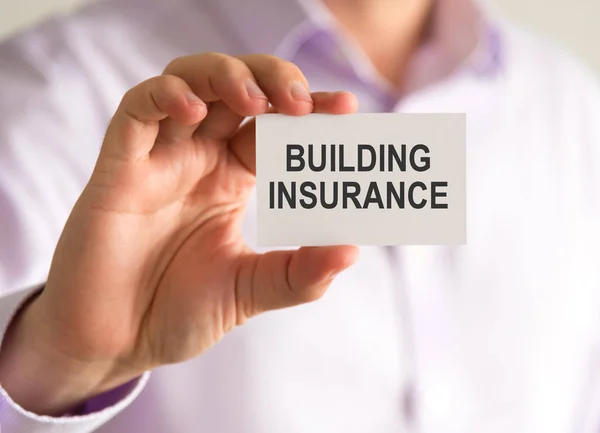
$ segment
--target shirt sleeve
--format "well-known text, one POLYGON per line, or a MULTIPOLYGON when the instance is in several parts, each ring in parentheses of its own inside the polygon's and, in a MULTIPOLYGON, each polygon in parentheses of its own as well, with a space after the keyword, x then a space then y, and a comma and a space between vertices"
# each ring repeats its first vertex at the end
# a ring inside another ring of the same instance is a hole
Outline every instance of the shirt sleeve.
MULTIPOLYGON (((41 416, 27 411, 14 402, 0 385, 0 431, 4 433, 84 433, 91 432, 107 422, 117 414, 126 408, 142 391, 149 377, 149 372, 140 378, 90 400, 84 404, 76 414, 60 417, 41 416)), ((36 287, 13 293, 0 299, 0 328, 2 333, 0 339, 3 339, 6 330, 14 315, 27 300, 39 291, 41 287, 36 287)))

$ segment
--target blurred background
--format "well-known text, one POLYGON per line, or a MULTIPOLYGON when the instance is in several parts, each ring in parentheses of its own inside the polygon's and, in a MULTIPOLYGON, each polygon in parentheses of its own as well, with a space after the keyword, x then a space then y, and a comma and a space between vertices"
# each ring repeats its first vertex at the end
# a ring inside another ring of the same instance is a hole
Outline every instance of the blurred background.
MULTIPOLYGON (((578 55, 600 74, 600 26, 598 22, 600 15, 600 0, 487 0, 503 15, 517 22, 525 25, 541 33, 548 35, 561 44, 569 48, 578 55)), ((84 3, 84 0, 0 0, 0 39, 49 16, 64 13, 84 3)))

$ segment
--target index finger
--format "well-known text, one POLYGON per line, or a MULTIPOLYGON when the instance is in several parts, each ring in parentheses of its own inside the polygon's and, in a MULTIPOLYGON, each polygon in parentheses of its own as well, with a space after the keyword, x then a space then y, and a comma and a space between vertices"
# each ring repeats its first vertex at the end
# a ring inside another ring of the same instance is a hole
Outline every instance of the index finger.
POLYGON ((165 69, 163 74, 173 75, 182 79, 189 85, 196 95, 206 103, 222 101, 237 114, 241 116, 254 116, 264 113, 268 107, 268 99, 259 87, 251 70, 243 61, 233 57, 218 53, 204 53, 179 58, 172 61, 165 69))
MULTIPOLYGON (((256 133, 256 122, 253 118, 251 121, 242 126, 234 137, 230 140, 229 149, 236 157, 246 170, 255 176, 256 168, 256 145, 255 141, 256 133)), ((333 93, 325 92, 318 92, 312 94, 314 105, 313 113, 332 114, 340 115, 345 114, 350 114, 356 112, 358 108, 358 101, 354 94, 347 92, 337 92, 333 93)))

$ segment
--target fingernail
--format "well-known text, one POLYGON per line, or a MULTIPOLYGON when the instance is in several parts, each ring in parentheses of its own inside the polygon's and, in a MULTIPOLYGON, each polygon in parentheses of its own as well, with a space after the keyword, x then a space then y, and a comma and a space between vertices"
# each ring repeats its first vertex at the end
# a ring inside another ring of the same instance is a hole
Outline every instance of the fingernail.
POLYGON ((246 82, 246 86, 247 92, 249 97, 253 99, 262 99, 267 100, 267 97, 255 81, 249 78, 246 82))
POLYGON ((290 89, 293 100, 310 102, 312 105, 313 101, 309 91, 301 81, 295 81, 291 83, 290 89))
POLYGON ((185 96, 189 104, 194 105, 205 105, 203 101, 196 95, 192 92, 187 92, 185 96))

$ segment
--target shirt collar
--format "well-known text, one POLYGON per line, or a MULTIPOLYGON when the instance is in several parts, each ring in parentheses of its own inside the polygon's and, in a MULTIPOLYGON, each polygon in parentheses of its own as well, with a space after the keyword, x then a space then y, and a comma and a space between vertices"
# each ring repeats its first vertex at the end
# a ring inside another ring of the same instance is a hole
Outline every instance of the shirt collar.
POLYGON ((491 75, 499 70, 501 66, 501 47, 499 30, 489 17, 488 12, 480 2, 476 3, 472 0, 434 0, 435 4, 427 37, 413 56, 409 65, 406 77, 406 85, 409 90, 420 88, 442 79, 458 69, 473 73, 479 76, 491 75))
MULTIPOLYGON (((486 74, 494 72, 500 63, 498 36, 484 10, 476 0, 434 0, 434 7, 428 31, 428 36, 410 61, 406 78, 408 90, 414 90, 441 79, 458 68, 465 68, 478 74, 486 74)), ((320 0, 254 0, 250 1, 230 0, 213 0, 213 4, 226 24, 233 27, 235 35, 249 52, 266 53, 290 59, 303 43, 320 31, 332 31, 335 27, 335 20, 320 0)))

